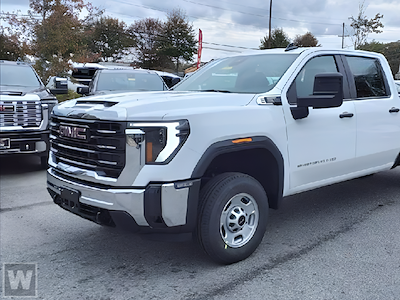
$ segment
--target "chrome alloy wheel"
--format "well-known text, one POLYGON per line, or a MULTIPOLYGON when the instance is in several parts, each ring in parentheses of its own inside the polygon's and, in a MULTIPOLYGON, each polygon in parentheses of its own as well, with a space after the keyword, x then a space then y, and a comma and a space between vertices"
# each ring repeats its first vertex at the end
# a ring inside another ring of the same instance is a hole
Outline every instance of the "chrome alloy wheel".
POLYGON ((250 195, 246 193, 241 193, 232 197, 225 206, 221 214, 220 221, 220 234, 226 245, 233 248, 238 248, 246 244, 253 236, 257 228, 259 220, 259 213, 258 206, 254 198, 250 195))

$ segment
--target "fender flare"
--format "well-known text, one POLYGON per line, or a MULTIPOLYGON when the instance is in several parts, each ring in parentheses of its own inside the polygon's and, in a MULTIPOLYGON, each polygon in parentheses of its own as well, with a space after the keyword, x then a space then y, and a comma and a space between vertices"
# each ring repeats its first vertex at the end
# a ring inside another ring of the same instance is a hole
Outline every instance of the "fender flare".
POLYGON ((245 137, 246 141, 239 143, 234 143, 235 139, 231 139, 217 142, 209 146, 207 150, 205 151, 193 170, 191 178, 199 178, 203 177, 208 167, 214 159, 220 155, 228 153, 254 149, 265 149, 271 153, 277 163, 278 170, 277 179, 278 179, 277 188, 273 195, 272 199, 270 199, 270 207, 276 209, 283 195, 284 175, 284 161, 281 153, 273 141, 267 137, 263 136, 255 136, 253 137, 245 137))

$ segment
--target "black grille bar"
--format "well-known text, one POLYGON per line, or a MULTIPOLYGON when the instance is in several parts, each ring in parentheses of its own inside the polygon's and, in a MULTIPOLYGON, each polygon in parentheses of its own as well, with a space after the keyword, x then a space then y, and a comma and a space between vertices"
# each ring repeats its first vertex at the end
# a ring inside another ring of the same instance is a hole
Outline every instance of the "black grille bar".
POLYGON ((125 149, 126 139, 125 132, 126 124, 123 122, 111 122, 95 120, 90 120, 72 119, 52 116, 50 127, 50 139, 53 153, 56 159, 56 163, 62 163, 83 169, 94 171, 101 176, 116 178, 120 175, 125 165, 125 149), (76 136, 60 133, 60 124, 64 129, 68 127, 72 131, 76 128, 85 128, 85 135, 76 136))

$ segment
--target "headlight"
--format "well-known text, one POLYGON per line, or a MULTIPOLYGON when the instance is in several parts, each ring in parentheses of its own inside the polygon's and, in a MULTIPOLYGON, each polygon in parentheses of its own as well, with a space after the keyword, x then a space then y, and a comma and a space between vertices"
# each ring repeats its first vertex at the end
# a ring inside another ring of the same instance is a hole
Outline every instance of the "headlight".
POLYGON ((150 123, 128 122, 126 131, 127 139, 127 144, 132 147, 140 148, 146 164, 150 164, 154 163, 157 164, 168 163, 179 150, 188 137, 190 130, 188 120, 178 120, 180 121, 168 122, 150 123))

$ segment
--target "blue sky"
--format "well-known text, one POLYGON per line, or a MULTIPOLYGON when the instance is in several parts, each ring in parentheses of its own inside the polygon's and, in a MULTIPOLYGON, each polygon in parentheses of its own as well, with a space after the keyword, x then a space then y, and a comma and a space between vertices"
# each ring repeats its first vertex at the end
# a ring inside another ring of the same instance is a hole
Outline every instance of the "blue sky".
MULTIPOLYGON (((119 19, 130 25, 136 20, 150 17, 165 20, 167 12, 175 8, 180 8, 185 12, 197 33, 199 28, 203 31, 203 60, 205 61, 235 52, 244 51, 244 48, 258 48, 260 44, 260 39, 268 34, 269 0, 175 0, 171 1, 149 0, 91 0, 93 5, 105 10, 104 15, 119 19)), ((272 28, 282 28, 292 39, 298 34, 303 34, 309 31, 315 35, 323 47, 341 48, 343 24, 345 22, 345 35, 352 35, 349 17, 358 15, 360 2, 345 0, 273 0, 272 7, 272 28)), ((386 43, 400 40, 400 0, 389 0, 371 1, 365 0, 364 5, 366 9, 365 14, 370 19, 377 13, 384 15, 382 22, 384 26, 382 34, 369 34, 369 41, 374 40, 386 43)), ((25 14, 29 8, 29 0, 1 0, 1 12, 15 12, 19 10, 21 14, 25 14)), ((352 39, 345 37, 345 47, 352 49, 352 39)))

